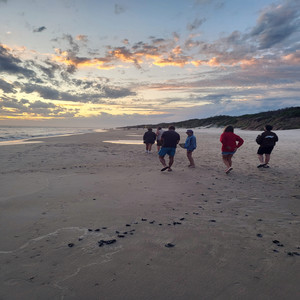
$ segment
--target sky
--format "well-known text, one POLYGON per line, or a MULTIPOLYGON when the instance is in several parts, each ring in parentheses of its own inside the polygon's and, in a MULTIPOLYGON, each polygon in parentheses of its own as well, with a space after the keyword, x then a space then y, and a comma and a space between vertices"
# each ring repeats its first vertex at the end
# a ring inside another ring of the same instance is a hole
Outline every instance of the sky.
POLYGON ((168 123, 220 115, 238 116, 300 105, 300 0, 106 0, 0 0, 0 125, 31 126, 67 126, 107 128, 130 125, 168 123))

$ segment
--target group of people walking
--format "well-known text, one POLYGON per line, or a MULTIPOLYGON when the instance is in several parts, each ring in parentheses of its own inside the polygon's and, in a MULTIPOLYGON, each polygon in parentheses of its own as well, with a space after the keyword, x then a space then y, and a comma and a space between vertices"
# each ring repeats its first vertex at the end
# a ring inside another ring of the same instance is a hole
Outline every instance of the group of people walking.
MULTIPOLYGON (((178 144, 183 148, 187 150, 186 154, 189 162, 188 167, 195 168, 195 164, 192 155, 197 146, 196 139, 194 135, 193 130, 189 129, 186 131, 187 137, 185 143, 179 144, 180 136, 175 130, 175 126, 169 126, 168 131, 163 131, 161 127, 157 128, 156 133, 152 132, 152 128, 148 128, 143 137, 144 142, 146 145, 146 153, 151 153, 152 145, 157 141, 157 149, 160 161, 163 167, 160 171, 166 171, 164 170, 172 171, 172 166, 174 162, 174 157, 176 152, 176 148, 178 144), (168 165, 165 159, 166 154, 169 158, 168 165)), ((241 137, 234 133, 234 129, 233 126, 229 125, 224 130, 220 137, 220 141, 222 144, 221 150, 222 154, 222 159, 226 167, 225 173, 228 174, 232 171, 232 158, 236 151, 243 145, 244 141, 241 137)), ((259 161, 258 168, 269 168, 270 155, 278 139, 276 133, 272 132, 273 127, 270 125, 265 125, 264 132, 257 136, 256 141, 259 146, 257 153, 259 161)))

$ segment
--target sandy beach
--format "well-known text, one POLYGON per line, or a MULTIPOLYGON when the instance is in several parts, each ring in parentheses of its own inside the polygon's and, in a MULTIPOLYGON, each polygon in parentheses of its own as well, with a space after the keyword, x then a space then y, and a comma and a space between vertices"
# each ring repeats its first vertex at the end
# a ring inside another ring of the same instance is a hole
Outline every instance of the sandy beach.
MULTIPOLYGON (((235 130, 246 141, 233 158, 233 171, 227 175, 221 157, 221 145, 218 139, 223 129, 205 129, 196 131, 198 146, 193 155, 196 163, 196 169, 187 168, 186 150, 178 147, 172 172, 162 172, 155 145, 151 154, 145 154, 144 144, 133 142, 142 139, 144 129, 121 130, 43 139, 41 143, 6 145, 0 146, 0 201, 1 211, 0 224, 1 236, 0 257, 1 267, 0 300, 65 299, 118 299, 122 300, 167 299, 263 299, 282 300, 297 299, 300 294, 300 183, 299 179, 300 157, 300 130, 277 131, 279 141, 272 154, 269 169, 258 169, 256 136, 260 132, 235 130), (133 143, 124 144, 104 142, 131 139, 133 143)), ((186 140, 185 131, 180 130, 181 142, 186 140)))

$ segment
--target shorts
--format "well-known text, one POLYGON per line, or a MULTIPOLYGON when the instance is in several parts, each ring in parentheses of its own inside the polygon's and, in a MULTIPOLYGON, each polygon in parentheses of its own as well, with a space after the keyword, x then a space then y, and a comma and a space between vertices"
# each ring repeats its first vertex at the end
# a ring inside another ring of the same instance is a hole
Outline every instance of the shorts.
POLYGON ((159 156, 163 157, 167 154, 172 157, 174 157, 175 156, 176 148, 170 147, 162 147, 159 152, 159 154, 158 152, 159 156))
POLYGON ((157 146, 162 146, 162 141, 161 140, 157 140, 157 146))
POLYGON ((272 150, 273 150, 274 146, 262 147, 260 146, 257 152, 257 154, 261 155, 266 154, 271 154, 272 150))
POLYGON ((222 155, 231 155, 235 154, 236 151, 232 151, 234 152, 222 152, 222 155))

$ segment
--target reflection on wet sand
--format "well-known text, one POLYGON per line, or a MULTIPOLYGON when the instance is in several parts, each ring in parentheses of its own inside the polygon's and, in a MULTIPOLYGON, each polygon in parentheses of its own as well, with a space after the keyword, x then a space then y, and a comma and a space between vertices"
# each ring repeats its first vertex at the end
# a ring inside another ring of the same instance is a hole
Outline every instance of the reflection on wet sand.
POLYGON ((142 144, 144 143, 140 140, 110 140, 106 141, 102 141, 106 143, 122 144, 142 144))

